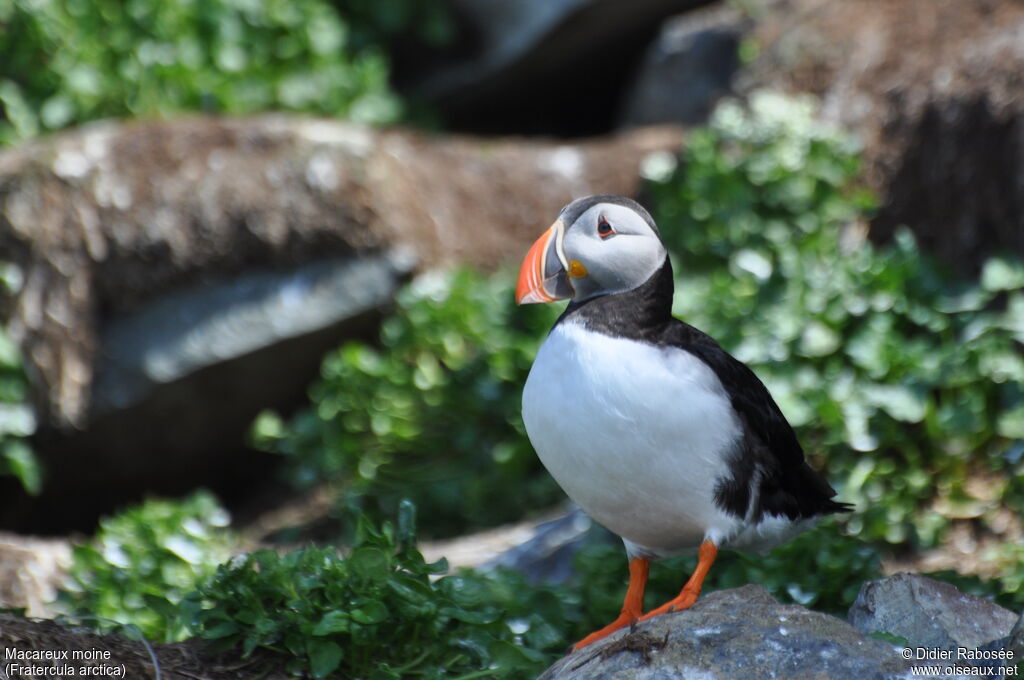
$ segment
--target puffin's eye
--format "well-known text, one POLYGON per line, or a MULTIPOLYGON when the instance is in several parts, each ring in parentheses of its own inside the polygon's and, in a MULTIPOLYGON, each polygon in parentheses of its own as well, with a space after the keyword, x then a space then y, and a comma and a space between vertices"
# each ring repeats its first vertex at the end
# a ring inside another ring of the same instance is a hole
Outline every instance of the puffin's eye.
POLYGON ((599 218, 597 230, 598 235, 603 239, 609 238, 616 233, 604 216, 599 218))

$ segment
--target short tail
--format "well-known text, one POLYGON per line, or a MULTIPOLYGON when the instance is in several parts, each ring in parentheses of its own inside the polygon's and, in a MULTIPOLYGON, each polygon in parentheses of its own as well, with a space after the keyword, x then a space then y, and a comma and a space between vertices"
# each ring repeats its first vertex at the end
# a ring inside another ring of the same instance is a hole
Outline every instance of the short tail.
POLYGON ((828 514, 852 512, 855 510, 855 506, 850 503, 830 500, 826 501, 825 507, 821 510, 822 514, 828 514))

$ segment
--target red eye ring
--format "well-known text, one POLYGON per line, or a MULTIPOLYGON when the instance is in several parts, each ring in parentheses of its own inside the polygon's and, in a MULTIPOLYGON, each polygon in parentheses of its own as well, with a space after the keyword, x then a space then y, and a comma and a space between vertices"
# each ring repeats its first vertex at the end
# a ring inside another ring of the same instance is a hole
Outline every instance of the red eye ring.
POLYGON ((601 216, 598 221, 597 232, 602 239, 607 239, 616 234, 616 232, 604 216, 601 216))

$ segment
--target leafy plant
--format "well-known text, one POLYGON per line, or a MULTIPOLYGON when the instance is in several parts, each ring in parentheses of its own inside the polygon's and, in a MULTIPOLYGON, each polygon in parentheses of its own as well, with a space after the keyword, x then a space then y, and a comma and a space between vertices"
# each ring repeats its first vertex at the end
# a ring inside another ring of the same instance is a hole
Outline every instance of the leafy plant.
MULTIPOLYGON (((184 630, 210 642, 213 650, 238 650, 246 659, 258 654, 264 667, 278 666, 300 677, 422 678, 533 678, 563 652, 568 643, 607 623, 617 614, 624 589, 625 562, 620 544, 598 527, 576 558, 576 577, 566 586, 528 583, 520 573, 504 570, 483 573, 469 568, 438 578, 448 570, 444 560, 428 564, 416 548, 414 505, 406 501, 399 505, 398 528, 387 522, 379 527, 364 516, 357 517, 354 545, 344 558, 333 548, 308 547, 282 555, 264 550, 233 558, 194 580, 194 590, 180 598, 179 581, 149 569, 141 579, 137 567, 113 570, 108 565, 130 561, 110 556, 83 585, 92 590, 110 589, 111 570, 132 583, 129 596, 120 584, 113 588, 126 596, 104 600, 111 607, 82 609, 89 621, 97 612, 141 628, 151 637, 182 638, 184 630), (143 623, 135 604, 140 599, 153 607, 143 623)), ((759 582, 783 602, 793 601, 842 615, 863 581, 878 576, 878 555, 860 541, 840 536, 832 526, 809 533, 759 559, 725 550, 711 573, 705 591, 759 582), (814 569, 806 569, 812 552, 814 569)), ((160 512, 131 510, 106 523, 104 531, 131 524, 131 530, 114 532, 136 542, 143 516, 169 531, 171 515, 193 518, 204 513, 193 499, 179 504, 163 503, 160 512)), ((653 564, 647 599, 649 608, 675 595, 695 564, 691 557, 653 564)), ((976 579, 967 584, 975 592, 990 592, 991 585, 976 579)), ((114 553, 123 549, 123 542, 109 541, 101 544, 114 553)), ((152 561, 167 561, 167 556, 149 546, 152 561)), ((191 520, 181 524, 187 538, 191 520)), ((125 630, 116 623, 105 628, 125 630)))
POLYGON ((19 351, 11 339, 4 333, 0 333, 0 475, 11 475, 17 478, 26 491, 34 495, 40 492, 42 484, 42 469, 27 439, 35 432, 36 423, 34 414, 27 401, 27 386, 19 351))
POLYGON ((218 568, 216 575, 185 600, 182 609, 196 635, 214 642, 216 648, 240 648, 246 657, 259 648, 283 654, 288 671, 322 677, 396 678, 413 676, 426 678, 475 677, 532 678, 550 661, 553 653, 567 645, 562 602, 544 589, 530 590, 519 575, 508 573, 486 575, 467 570, 435 580, 430 578, 447 570, 445 562, 427 564, 415 547, 411 504, 402 508, 398 531, 387 522, 379 529, 363 517, 358 523, 355 546, 345 559, 332 549, 309 547, 282 556, 270 551, 255 552, 218 568))
POLYGON ((348 48, 351 28, 337 11, 323 0, 222 0, 171 2, 156 0, 8 0, 0 4, 0 50, 6 57, 0 65, 0 142, 8 142, 102 117, 151 115, 182 110, 235 113, 284 109, 335 115, 373 123, 391 122, 400 115, 400 104, 387 85, 387 62, 379 49, 366 43, 358 52, 348 48))
MULTIPOLYGON (((41 491, 43 476, 42 468, 29 442, 29 437, 34 434, 36 427, 36 417, 29 403, 28 384, 20 351, 15 343, 5 331, 0 330, 0 477, 10 475, 16 478, 28 493, 35 495, 41 491)), ((14 293, 21 286, 21 272, 17 267, 0 265, 0 295, 5 297, 14 293)))
POLYGON ((180 601, 230 556, 233 539, 225 529, 230 519, 213 496, 205 492, 199 492, 184 501, 151 500, 101 521, 100 529, 89 543, 75 546, 68 581, 60 597, 72 613, 95 622, 100 629, 117 628, 119 623, 137 626, 147 638, 166 642, 184 638, 185 629, 178 615, 180 601))
POLYGON ((518 519, 530 509, 555 503, 562 495, 540 465, 525 435, 520 416, 521 389, 535 352, 558 311, 541 306, 515 307, 510 271, 486 278, 464 269, 447 275, 422 278, 398 295, 396 314, 382 324, 379 349, 360 343, 349 343, 326 358, 319 381, 309 390, 314 406, 299 413, 287 425, 275 414, 265 412, 254 426, 254 440, 263 448, 291 456, 292 478, 302 487, 326 480, 339 486, 346 500, 358 499, 377 516, 392 516, 400 498, 410 497, 430 521, 425 530, 436 536, 518 519))

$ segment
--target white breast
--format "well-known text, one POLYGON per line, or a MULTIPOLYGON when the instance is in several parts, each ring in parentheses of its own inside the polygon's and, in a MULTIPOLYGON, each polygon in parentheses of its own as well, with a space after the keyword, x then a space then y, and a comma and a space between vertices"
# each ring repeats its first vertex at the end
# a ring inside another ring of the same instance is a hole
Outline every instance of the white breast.
POLYGON ((742 521, 721 511, 713 501, 717 481, 728 474, 726 458, 741 438, 741 428, 723 387, 714 372, 696 357, 678 348, 665 348, 591 332, 569 321, 557 325, 539 351, 523 392, 523 417, 530 440, 544 464, 568 495, 596 520, 624 538, 631 553, 660 556, 695 547, 707 536, 722 544, 742 528, 742 521))

